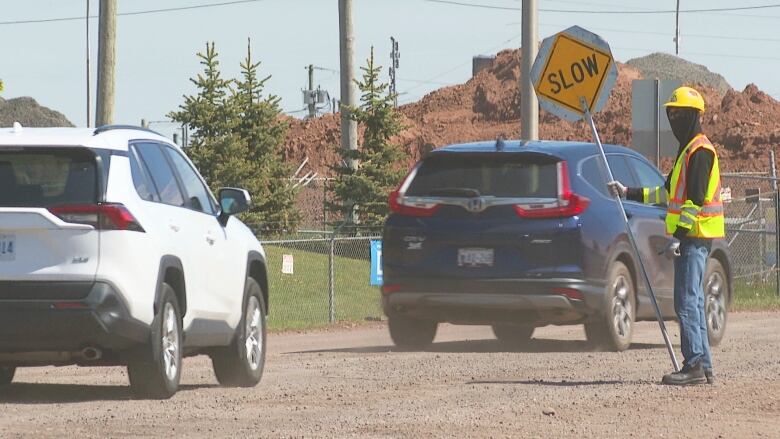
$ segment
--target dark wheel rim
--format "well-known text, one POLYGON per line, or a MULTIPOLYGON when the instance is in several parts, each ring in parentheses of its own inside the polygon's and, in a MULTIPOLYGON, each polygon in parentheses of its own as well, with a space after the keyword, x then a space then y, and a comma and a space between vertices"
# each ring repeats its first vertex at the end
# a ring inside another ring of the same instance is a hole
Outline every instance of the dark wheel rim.
POLYGON ((625 275, 621 274, 617 276, 612 285, 612 316, 613 328, 617 337, 623 340, 628 339, 630 336, 633 317, 633 309, 631 301, 631 296, 630 281, 625 275))
POLYGON ((706 311, 706 317, 710 331, 716 334, 721 332, 725 326, 726 312, 726 305, 725 282, 721 273, 714 271, 707 279, 705 285, 706 311))

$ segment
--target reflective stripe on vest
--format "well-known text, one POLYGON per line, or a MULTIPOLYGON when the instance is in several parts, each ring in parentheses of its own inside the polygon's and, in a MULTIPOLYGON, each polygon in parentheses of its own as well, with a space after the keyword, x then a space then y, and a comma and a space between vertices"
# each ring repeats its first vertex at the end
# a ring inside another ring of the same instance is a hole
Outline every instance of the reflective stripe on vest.
POLYGON ((666 232, 671 235, 680 227, 690 230, 686 236, 695 237, 716 238, 725 236, 724 208, 720 198, 720 179, 718 158, 714 148, 704 134, 699 134, 687 145, 676 161, 672 171, 670 192, 671 198, 668 204, 666 220, 666 232), (713 152, 713 163, 703 205, 697 206, 687 199, 687 171, 690 158, 700 148, 704 148, 713 152))

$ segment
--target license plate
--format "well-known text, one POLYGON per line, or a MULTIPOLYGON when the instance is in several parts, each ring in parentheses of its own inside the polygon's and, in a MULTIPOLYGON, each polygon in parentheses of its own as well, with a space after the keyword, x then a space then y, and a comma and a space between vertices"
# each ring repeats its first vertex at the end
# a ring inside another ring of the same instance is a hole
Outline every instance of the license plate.
POLYGON ((0 234, 0 261, 6 261, 15 259, 16 251, 16 242, 15 235, 0 234))
POLYGON ((494 253, 493 249, 475 248, 466 248, 458 250, 458 265, 461 266, 471 267, 486 266, 493 266, 494 262, 494 253))

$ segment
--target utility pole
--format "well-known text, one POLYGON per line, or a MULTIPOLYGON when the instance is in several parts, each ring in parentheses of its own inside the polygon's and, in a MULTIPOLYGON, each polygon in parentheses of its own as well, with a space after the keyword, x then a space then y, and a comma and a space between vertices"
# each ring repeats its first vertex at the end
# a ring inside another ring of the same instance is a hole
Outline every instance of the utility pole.
POLYGON ((116 0, 100 0, 99 17, 98 73, 97 86, 96 126, 113 124, 116 51, 116 0))
MULTIPOLYGON (((356 103, 354 83, 354 40, 352 18, 352 0, 338 0, 339 10, 340 49, 341 101, 341 147, 345 150, 357 150, 357 123, 350 118, 350 111, 343 107, 355 107, 356 103)), ((357 160, 349 159, 348 164, 351 169, 356 170, 358 166, 357 160)))
POLYGON ((89 24, 90 16, 90 0, 86 0, 86 13, 85 17, 86 23, 86 126, 91 127, 91 81, 90 58, 90 22, 89 24))
POLYGON ((391 60, 391 64, 389 69, 390 81, 390 92, 393 97, 394 101, 394 106, 398 107, 398 102, 396 80, 396 71, 399 67, 399 63, 400 53, 398 49, 399 46, 397 41, 391 35, 391 55, 390 53, 391 60))
POLYGON ((537 0, 522 0, 522 14, 521 87, 521 139, 526 140, 538 140, 538 101, 532 84, 531 73, 532 66, 538 51, 538 5, 537 0))
POLYGON ((680 37, 679 22, 680 0, 677 0, 676 5, 676 27, 674 40, 675 44, 675 53, 678 57, 679 55, 679 49, 680 37))
POLYGON ((314 93, 314 67, 311 63, 308 67, 308 87, 306 95, 307 99, 308 112, 309 118, 316 118, 316 96, 314 93))

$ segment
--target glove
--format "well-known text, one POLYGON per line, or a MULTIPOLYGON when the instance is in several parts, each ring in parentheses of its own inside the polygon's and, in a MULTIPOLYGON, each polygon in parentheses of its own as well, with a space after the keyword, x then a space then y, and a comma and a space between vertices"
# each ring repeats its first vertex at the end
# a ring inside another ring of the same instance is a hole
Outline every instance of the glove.
POLYGON ((680 241, 675 238, 671 238, 668 243, 660 253, 659 251, 659 255, 664 254, 668 259, 673 259, 681 255, 680 248, 680 241))
POLYGON ((608 190, 613 196, 617 196, 623 198, 627 195, 628 188, 618 181, 614 180, 616 181, 611 181, 607 183, 608 190))

